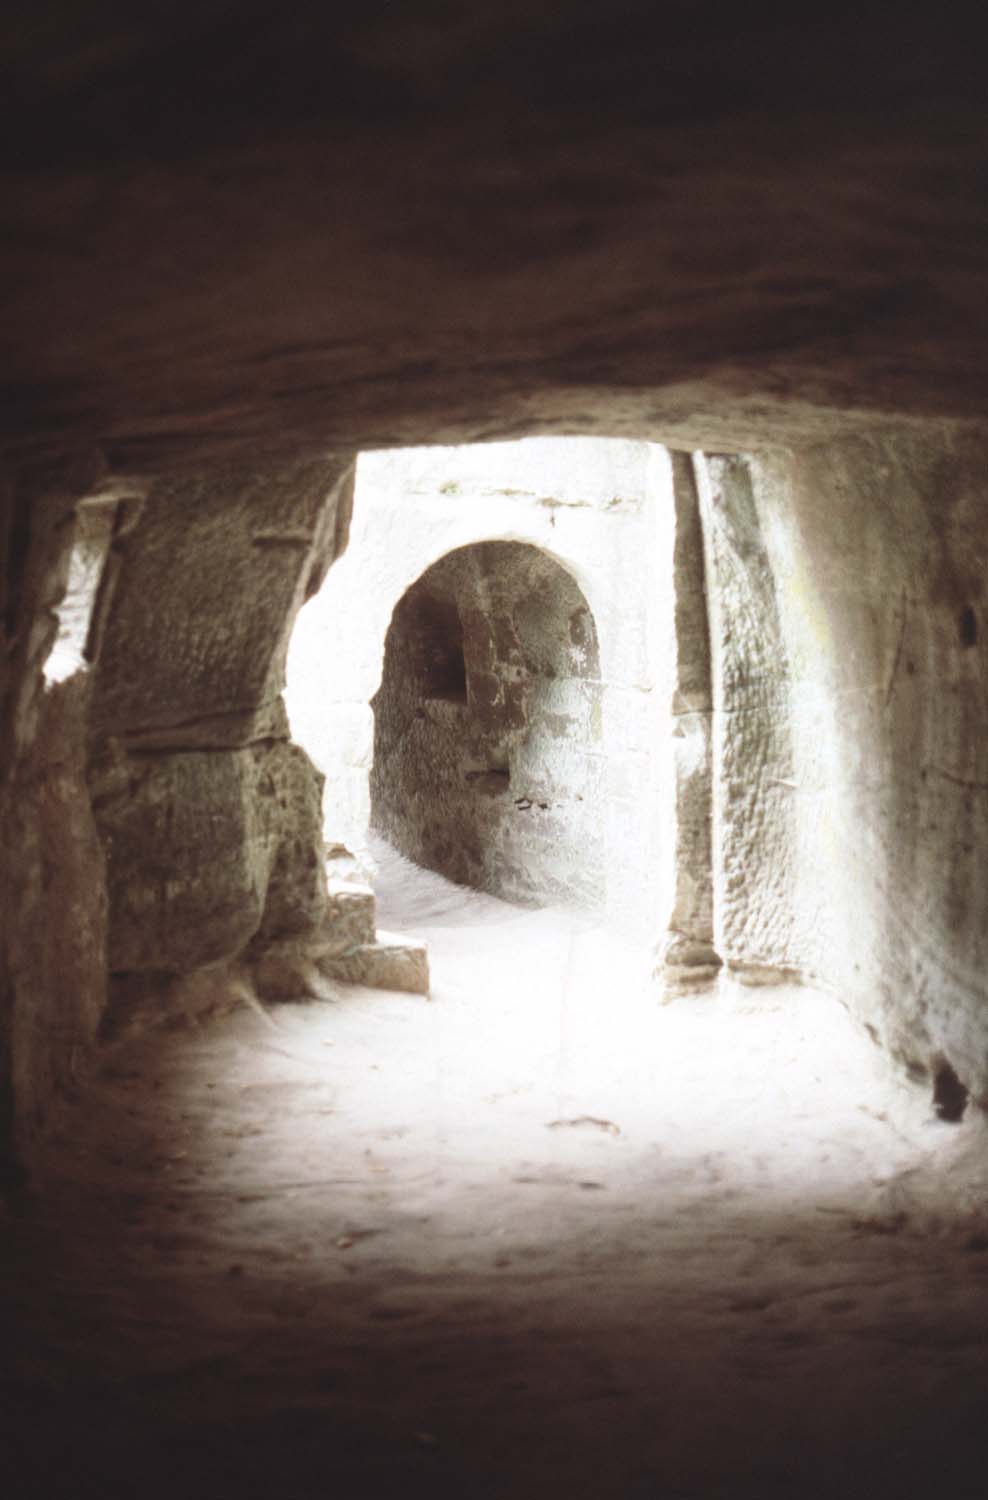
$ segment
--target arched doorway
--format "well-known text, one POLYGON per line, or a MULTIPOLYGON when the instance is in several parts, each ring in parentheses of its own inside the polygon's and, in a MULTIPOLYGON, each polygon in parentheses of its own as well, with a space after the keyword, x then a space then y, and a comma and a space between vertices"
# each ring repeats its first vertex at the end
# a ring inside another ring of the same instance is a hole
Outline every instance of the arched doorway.
POLYGON ((571 575, 547 553, 530 544, 498 540, 458 548, 434 563, 406 592, 396 607, 386 636, 382 683, 373 701, 375 723, 371 797, 371 825, 407 857, 454 880, 527 904, 567 903, 594 909, 604 904, 601 688, 597 629, 583 593, 571 575))

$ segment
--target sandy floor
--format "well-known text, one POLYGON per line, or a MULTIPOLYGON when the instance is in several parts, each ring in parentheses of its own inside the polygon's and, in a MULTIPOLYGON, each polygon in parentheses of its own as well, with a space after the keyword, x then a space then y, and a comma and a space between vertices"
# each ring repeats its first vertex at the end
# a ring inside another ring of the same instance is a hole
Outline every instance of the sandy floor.
POLYGON ((0 1494, 12 1497, 275 1497, 593 1497, 986 1496, 988 1488, 988 1133, 981 1119, 953 1127, 934 1120, 926 1100, 893 1083, 832 998, 799 991, 730 992, 659 1005, 643 956, 576 919, 512 908, 387 860, 381 874, 381 925, 427 936, 433 953, 434 999, 343 989, 337 1003, 248 1011, 115 1047, 95 1088, 60 1121, 24 1195, 1 1208, 0 1494))

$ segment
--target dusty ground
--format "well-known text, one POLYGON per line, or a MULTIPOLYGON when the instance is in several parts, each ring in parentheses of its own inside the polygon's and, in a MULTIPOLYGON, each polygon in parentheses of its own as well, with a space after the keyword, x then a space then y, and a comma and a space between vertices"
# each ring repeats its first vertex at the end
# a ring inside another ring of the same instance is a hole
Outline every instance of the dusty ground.
POLYGON ((951 1126, 934 1120, 926 1099, 895 1086, 833 998, 800 991, 732 992, 658 1005, 641 955, 575 919, 513 908, 387 861, 382 873, 382 925, 421 932, 433 945, 434 999, 342 990, 337 1003, 240 1012, 190 1029, 137 1039, 108 1051, 98 1085, 63 1118, 23 1192, 0 1209, 4 1299, 0 1420, 3 1496, 107 1496, 490 1497, 980 1496, 988 1491, 988 1153, 982 1120, 951 1126))

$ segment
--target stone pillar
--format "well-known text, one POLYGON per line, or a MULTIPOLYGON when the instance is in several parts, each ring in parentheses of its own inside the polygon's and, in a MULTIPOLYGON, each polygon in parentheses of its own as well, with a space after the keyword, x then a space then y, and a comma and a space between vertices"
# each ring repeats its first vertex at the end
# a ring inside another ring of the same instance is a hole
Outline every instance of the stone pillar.
POLYGON ((109 964, 118 998, 166 992, 175 977, 227 963, 279 939, 317 929, 326 909, 319 775, 301 748, 291 743, 282 696, 286 651, 297 610, 320 584, 344 537, 352 491, 352 460, 349 456, 169 480, 152 487, 141 509, 124 512, 113 545, 90 648, 96 655, 92 704, 91 784, 96 818, 106 855, 109 903, 109 964))
POLYGON ((708 984, 722 966, 714 942, 712 851, 711 663, 703 539, 698 495, 692 459, 686 452, 671 452, 674 525, 672 533, 673 631, 672 719, 675 833, 672 910, 662 953, 662 977, 673 989, 708 984))
POLYGON ((711 639, 713 800, 713 859, 715 895, 715 941, 725 964, 741 981, 754 984, 787 982, 800 977, 801 965, 793 940, 794 833, 793 800, 796 790, 791 743, 790 666, 778 608, 775 573, 766 543, 749 460, 743 455, 697 455, 695 460, 705 545, 711 639))

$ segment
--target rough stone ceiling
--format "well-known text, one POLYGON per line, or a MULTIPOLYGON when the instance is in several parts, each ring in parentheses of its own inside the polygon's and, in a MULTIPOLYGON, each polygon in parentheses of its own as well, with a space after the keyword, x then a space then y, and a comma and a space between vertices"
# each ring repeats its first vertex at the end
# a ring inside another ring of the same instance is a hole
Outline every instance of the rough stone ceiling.
POLYGON ((930 5, 713 5, 593 0, 540 10, 517 2, 357 7, 349 18, 219 0, 133 6, 17 2, 0 22, 7 123, 1 215, 6 254, 5 442, 22 461, 58 451, 92 453, 113 473, 147 472, 266 450, 467 441, 541 431, 601 432, 723 447, 813 441, 840 429, 895 416, 980 419, 988 396, 988 142, 976 17, 930 5))

